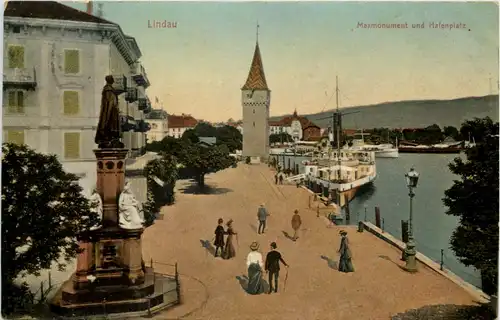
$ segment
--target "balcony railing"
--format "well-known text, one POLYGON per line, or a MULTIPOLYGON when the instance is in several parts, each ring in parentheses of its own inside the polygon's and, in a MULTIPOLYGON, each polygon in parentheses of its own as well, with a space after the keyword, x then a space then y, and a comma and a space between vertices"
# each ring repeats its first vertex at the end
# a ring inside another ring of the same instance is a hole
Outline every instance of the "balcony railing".
POLYGON ((149 131, 151 129, 151 125, 144 120, 137 120, 137 126, 135 131, 138 132, 144 132, 142 133, 149 131))
POLYGON ((36 72, 35 68, 14 68, 10 69, 8 68, 4 68, 3 79, 3 88, 18 88, 22 89, 23 88, 32 90, 36 89, 37 83, 36 76, 36 72))
POLYGON ((144 68, 140 62, 137 62, 132 65, 132 77, 137 84, 137 85, 142 86, 146 88, 149 87, 150 83, 144 68))
POLYGON ((147 109, 148 105, 148 99, 146 98, 139 98, 138 101, 138 109, 142 111, 146 109, 147 109))
POLYGON ((151 102, 149 98, 146 98, 147 104, 146 103, 146 107, 143 111, 144 114, 147 114, 151 112, 152 110, 152 106, 151 102))
POLYGON ((135 131, 137 127, 137 124, 135 120, 130 116, 126 116, 122 115, 120 121, 121 119, 121 128, 122 132, 135 131))
POLYGON ((137 101, 138 97, 138 92, 136 87, 132 88, 127 88, 127 91, 125 99, 126 101, 131 103, 137 101))
POLYGON ((120 75, 113 75, 114 82, 113 86, 115 93, 119 95, 125 92, 127 92, 127 79, 124 74, 123 76, 122 74, 120 75))

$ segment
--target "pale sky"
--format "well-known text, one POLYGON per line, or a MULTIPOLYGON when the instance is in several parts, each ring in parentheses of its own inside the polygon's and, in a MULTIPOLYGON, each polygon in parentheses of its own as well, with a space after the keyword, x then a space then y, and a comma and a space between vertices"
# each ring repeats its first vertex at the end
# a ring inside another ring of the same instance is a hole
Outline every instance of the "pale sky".
MULTIPOLYGON (((196 118, 212 121, 224 121, 229 118, 242 119, 241 89, 247 77, 255 46, 257 20, 259 24, 259 42, 267 81, 271 91, 271 116, 292 113, 296 108, 299 114, 312 113, 334 108, 335 76, 339 75, 340 107, 372 104, 389 101, 428 99, 449 99, 467 96, 480 96, 497 92, 498 75, 499 35, 498 7, 495 3, 367 2, 114 2, 103 2, 104 18, 120 24, 125 33, 136 38, 143 54, 141 59, 152 84, 147 93, 153 102, 156 96, 163 102, 164 109, 171 114, 190 113, 196 118), (408 23, 409 29, 357 29, 358 22, 369 23, 408 23), (465 29, 445 30, 428 28, 431 22, 467 24, 465 29), (148 20, 178 22, 175 29, 148 29, 148 20), (413 29, 412 24, 424 22, 426 29, 413 29)), ((85 3, 64 3, 85 11, 85 3)))

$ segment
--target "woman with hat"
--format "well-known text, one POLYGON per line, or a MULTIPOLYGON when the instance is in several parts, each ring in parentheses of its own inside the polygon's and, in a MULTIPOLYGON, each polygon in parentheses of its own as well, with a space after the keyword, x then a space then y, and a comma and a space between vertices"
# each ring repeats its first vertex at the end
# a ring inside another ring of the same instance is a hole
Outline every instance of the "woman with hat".
POLYGON ((233 236, 237 236, 237 234, 234 230, 232 226, 232 224, 233 220, 231 218, 226 224, 228 228, 227 227, 226 233, 228 236, 226 240, 226 243, 223 255, 224 260, 225 259, 230 259, 236 256, 235 249, 233 243, 233 236))
POLYGON ((341 244, 338 252, 340 253, 339 265, 338 270, 342 272, 348 273, 349 272, 354 272, 354 268, 352 262, 352 257, 347 236, 347 232, 343 230, 342 230, 338 233, 340 234, 342 238, 341 240, 341 244))
POLYGON ((254 241, 250 246, 251 252, 247 255, 248 281, 247 292, 250 294, 259 294, 263 292, 262 277, 262 271, 264 267, 263 259, 262 258, 262 253, 258 252, 259 248, 259 243, 254 241))

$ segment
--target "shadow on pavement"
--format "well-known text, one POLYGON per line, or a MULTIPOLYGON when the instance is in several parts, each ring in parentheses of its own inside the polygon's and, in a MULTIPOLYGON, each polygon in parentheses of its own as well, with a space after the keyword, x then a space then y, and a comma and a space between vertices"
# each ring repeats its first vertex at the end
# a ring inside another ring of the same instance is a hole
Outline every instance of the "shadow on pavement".
POLYGON ((196 184, 198 183, 194 183, 190 185, 180 189, 178 190, 185 194, 195 194, 212 195, 223 194, 228 193, 234 191, 228 188, 219 188, 206 185, 204 187, 200 187, 196 184))
POLYGON ((215 249, 209 240, 204 240, 200 239, 200 244, 201 242, 202 247, 204 247, 208 253, 210 253, 213 257, 215 254, 215 249))
POLYGON ((399 268, 404 271, 406 272, 406 270, 404 266, 402 266, 396 262, 394 261, 389 257, 385 255, 379 255, 378 257, 382 259, 390 262, 394 264, 399 268))
POLYGON ((288 232, 284 231, 282 231, 283 235, 288 239, 292 241, 295 241, 291 235, 290 237, 290 234, 288 232))
POLYGON ((325 260, 326 261, 329 268, 336 270, 338 269, 338 265, 336 261, 333 260, 326 256, 322 255, 321 254, 321 259, 325 260))
POLYGON ((249 225, 254 232, 257 233, 258 233, 258 230, 256 225, 252 223, 249 224, 249 225))
MULTIPOLYGON (((238 281, 242 289, 247 293, 248 283, 249 280, 247 276, 245 275, 239 275, 241 276, 236 276, 236 278, 238 281)), ((262 289, 264 291, 260 294, 264 293, 268 293, 270 288, 268 283, 266 280, 262 279, 262 289)), ((263 277, 266 275, 264 272, 263 277)))

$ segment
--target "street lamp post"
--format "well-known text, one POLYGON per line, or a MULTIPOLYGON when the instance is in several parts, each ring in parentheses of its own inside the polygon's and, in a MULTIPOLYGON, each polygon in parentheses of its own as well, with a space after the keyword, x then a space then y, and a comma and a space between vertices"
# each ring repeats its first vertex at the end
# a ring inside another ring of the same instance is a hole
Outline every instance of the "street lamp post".
POLYGON ((409 224, 408 241, 405 248, 406 262, 406 270, 410 272, 417 272, 416 259, 416 252, 414 239, 413 234, 413 199, 415 195, 413 189, 417 187, 419 175, 412 167, 409 172, 405 175, 407 186, 409 190, 410 206, 409 224))
POLYGON ((365 213, 364 217, 364 221, 367 221, 367 206, 365 203, 364 208, 364 215, 365 213))

